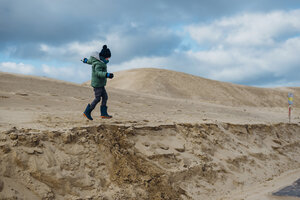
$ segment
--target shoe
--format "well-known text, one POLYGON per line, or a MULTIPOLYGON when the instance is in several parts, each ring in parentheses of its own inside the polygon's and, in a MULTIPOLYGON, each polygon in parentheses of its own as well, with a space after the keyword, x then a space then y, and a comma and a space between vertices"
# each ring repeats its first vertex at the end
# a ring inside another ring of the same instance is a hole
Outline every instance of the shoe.
POLYGON ((107 113, 107 106, 101 106, 100 108, 101 114, 101 118, 105 118, 108 119, 113 117, 107 113))
POLYGON ((87 119, 92 120, 94 119, 92 118, 91 115, 92 110, 90 108, 90 104, 88 104, 83 114, 87 119))

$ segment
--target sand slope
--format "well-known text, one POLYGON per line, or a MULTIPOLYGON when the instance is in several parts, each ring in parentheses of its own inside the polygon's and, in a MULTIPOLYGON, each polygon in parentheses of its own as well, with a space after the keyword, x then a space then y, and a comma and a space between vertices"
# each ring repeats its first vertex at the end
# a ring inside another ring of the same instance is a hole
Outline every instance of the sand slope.
MULTIPOLYGON (((201 101, 201 93, 191 92, 192 99, 181 96, 184 92, 174 92, 167 90, 162 94, 149 95, 148 91, 139 93, 137 88, 132 91, 125 88, 121 89, 116 86, 118 79, 108 81, 109 107, 109 112, 115 117, 110 120, 100 120, 98 106, 93 113, 94 121, 88 121, 81 115, 84 108, 93 98, 93 92, 90 87, 44 78, 0 73, 0 199, 139 199, 211 199, 215 200, 250 199, 270 200, 277 199, 270 194, 283 186, 290 184, 300 176, 300 114, 297 107, 293 110, 292 124, 287 123, 287 108, 279 106, 277 100, 264 106, 260 100, 251 105, 238 99, 233 101, 240 102, 234 106, 226 105, 217 101, 201 101), (167 92, 175 97, 164 96, 167 92)), ((245 87, 223 83, 233 95, 248 94, 248 87, 244 90, 235 90, 234 88, 245 87)), ((206 82, 206 89, 222 83, 196 78, 206 82)), ((276 94, 286 93, 286 89, 271 89, 276 94)), ((191 76, 178 73, 179 77, 191 76)), ((138 73, 147 74, 150 69, 138 73)), ((261 89, 251 88, 255 93, 261 89)), ((267 94, 270 89, 263 89, 267 94)), ((293 88, 296 94, 298 88, 293 88)), ((164 88, 171 87, 165 84, 164 88)))
MULTIPOLYGON (((4 187, 0 193, 0 198, 22 198, 25 194, 27 199, 78 199, 78 197, 96 199, 242 199, 234 197, 245 193, 230 194, 270 180, 286 171, 300 168, 299 145, 299 138, 300 126, 279 124, 269 125, 254 125, 250 126, 226 124, 179 124, 174 125, 152 127, 118 126, 104 125, 84 127, 76 127, 72 129, 63 131, 42 131, 34 129, 12 129, 2 133, 0 149, 1 160, 0 169, 0 179, 4 187)), ((259 199, 265 199, 269 194, 262 193, 259 199)))
MULTIPOLYGON (((299 101, 300 92, 300 88, 276 88, 272 89, 268 88, 258 88, 211 80, 192 75, 163 69, 144 68, 142 69, 136 69, 117 72, 115 74, 116 79, 111 80, 109 86, 115 88, 133 91, 135 92, 175 98, 193 99, 225 105, 236 106, 244 105, 249 106, 257 106, 280 107, 286 106, 288 92, 293 92, 295 95, 295 102, 299 101)), ((300 107, 298 104, 294 106, 300 107)))

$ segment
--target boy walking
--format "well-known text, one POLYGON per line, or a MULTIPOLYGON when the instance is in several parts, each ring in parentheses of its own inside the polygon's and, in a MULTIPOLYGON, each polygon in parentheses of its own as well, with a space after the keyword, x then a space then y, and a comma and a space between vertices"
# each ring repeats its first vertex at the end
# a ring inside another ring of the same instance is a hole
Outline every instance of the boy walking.
POLYGON ((92 120, 91 113, 96 106, 100 101, 102 97, 102 100, 100 110, 101 114, 101 118, 112 118, 112 116, 107 113, 107 105, 108 96, 105 88, 106 84, 108 78, 112 79, 114 77, 113 73, 107 73, 107 64, 109 61, 110 56, 111 58, 111 53, 107 45, 104 45, 103 48, 99 54, 95 52, 95 55, 91 55, 89 59, 85 58, 83 59, 83 63, 89 64, 92 65, 92 74, 91 85, 94 89, 95 98, 91 104, 88 104, 83 114, 87 119, 92 120))

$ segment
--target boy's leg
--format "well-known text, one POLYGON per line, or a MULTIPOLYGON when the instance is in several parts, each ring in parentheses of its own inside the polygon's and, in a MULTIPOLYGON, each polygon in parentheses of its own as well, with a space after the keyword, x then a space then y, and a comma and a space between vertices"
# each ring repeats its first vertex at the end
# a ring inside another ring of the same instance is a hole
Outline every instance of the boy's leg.
POLYGON ((88 104, 84 112, 83 113, 84 116, 90 120, 94 120, 93 119, 91 115, 91 113, 99 102, 101 97, 101 92, 99 96, 99 92, 97 88, 94 88, 95 96, 95 97, 94 101, 90 104, 88 104))
POLYGON ((100 109, 101 111, 101 117, 104 118, 112 118, 112 116, 110 116, 107 112, 107 106, 106 106, 108 98, 107 91, 106 93, 105 87, 103 87, 102 96, 102 101, 100 109))
POLYGON ((105 87, 103 87, 102 90, 102 94, 101 95, 102 99, 101 106, 106 106, 108 98, 108 97, 105 87))
POLYGON ((95 88, 94 89, 95 99, 93 101, 90 105, 90 109, 93 110, 99 102, 100 102, 101 98, 102 89, 97 87, 95 88))
POLYGON ((101 97, 101 90, 98 89, 100 88, 94 88, 95 98, 91 104, 88 104, 83 114, 84 114, 85 117, 90 120, 94 120, 93 119, 91 115, 91 113, 95 107, 100 101, 101 97))

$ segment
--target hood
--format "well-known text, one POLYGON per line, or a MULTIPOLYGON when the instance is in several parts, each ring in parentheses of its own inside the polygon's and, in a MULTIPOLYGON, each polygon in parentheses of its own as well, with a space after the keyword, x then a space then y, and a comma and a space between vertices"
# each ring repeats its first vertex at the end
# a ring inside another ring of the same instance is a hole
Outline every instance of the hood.
POLYGON ((101 61, 99 56, 99 52, 93 52, 91 55, 91 56, 100 61, 101 61))

